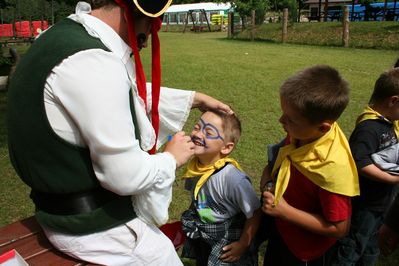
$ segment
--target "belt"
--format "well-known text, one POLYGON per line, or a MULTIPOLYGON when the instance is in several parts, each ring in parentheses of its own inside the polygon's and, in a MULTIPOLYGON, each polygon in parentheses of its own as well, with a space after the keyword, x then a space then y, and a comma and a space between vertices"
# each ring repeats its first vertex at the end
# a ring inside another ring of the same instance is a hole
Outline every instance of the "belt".
POLYGON ((93 211, 103 206, 107 203, 117 198, 122 197, 114 193, 101 187, 100 187, 93 190, 80 193, 57 194, 41 192, 36 190, 32 190, 30 196, 35 204, 37 209, 44 211, 50 214, 59 215, 74 215, 88 213, 93 211))

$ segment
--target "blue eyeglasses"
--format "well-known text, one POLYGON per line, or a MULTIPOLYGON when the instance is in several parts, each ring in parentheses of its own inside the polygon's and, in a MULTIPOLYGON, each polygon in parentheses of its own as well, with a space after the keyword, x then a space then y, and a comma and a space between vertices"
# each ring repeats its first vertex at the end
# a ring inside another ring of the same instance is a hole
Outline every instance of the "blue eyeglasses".
POLYGON ((201 131, 204 135, 206 139, 221 139, 223 142, 224 140, 224 139, 220 134, 218 130, 215 126, 210 123, 206 123, 200 118, 198 123, 194 126, 193 131, 201 131))

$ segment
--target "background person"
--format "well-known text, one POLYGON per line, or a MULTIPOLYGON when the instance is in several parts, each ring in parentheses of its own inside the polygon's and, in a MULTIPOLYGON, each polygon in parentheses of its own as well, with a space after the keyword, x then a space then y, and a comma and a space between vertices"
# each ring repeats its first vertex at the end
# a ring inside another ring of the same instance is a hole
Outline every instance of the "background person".
POLYGON ((375 83, 374 90, 367 106, 357 119, 356 126, 351 135, 349 141, 352 153, 359 173, 360 195, 352 199, 353 207, 350 232, 345 238, 339 240, 337 244, 337 253, 333 261, 333 265, 374 265, 377 261, 379 255, 378 238, 378 231, 382 224, 384 215, 391 203, 393 198, 395 185, 399 183, 399 173, 396 169, 398 164, 397 157, 399 147, 398 140, 399 129, 398 125, 399 115, 399 69, 395 68, 380 75, 375 83))

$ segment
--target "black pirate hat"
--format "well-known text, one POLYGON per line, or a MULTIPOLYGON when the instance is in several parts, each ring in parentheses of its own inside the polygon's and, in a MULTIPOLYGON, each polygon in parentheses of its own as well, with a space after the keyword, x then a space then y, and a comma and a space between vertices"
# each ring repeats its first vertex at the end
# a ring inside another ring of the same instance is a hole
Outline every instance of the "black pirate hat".
POLYGON ((152 17, 158 17, 162 15, 168 8, 172 2, 172 0, 132 0, 137 8, 144 14, 147 16, 152 17))

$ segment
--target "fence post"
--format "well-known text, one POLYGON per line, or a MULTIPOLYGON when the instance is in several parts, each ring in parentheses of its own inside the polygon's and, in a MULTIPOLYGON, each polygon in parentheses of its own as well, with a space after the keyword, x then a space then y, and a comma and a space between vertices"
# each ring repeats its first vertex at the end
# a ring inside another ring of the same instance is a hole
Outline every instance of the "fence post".
POLYGON ((169 18, 170 20, 170 14, 166 14, 166 27, 165 31, 168 32, 169 28, 169 22, 170 24, 169 18))
POLYGON ((343 30, 342 39, 342 43, 344 47, 349 47, 349 13, 348 8, 349 7, 345 6, 343 8, 343 20, 342 24, 343 30))
POLYGON ((234 14, 233 12, 229 12, 228 15, 228 38, 232 38, 234 34, 234 14))
POLYGON ((188 13, 187 11, 184 24, 183 33, 185 33, 188 22, 188 18, 189 14, 188 15, 189 11, 188 13))
POLYGON ((251 31, 251 41, 254 41, 255 35, 255 10, 252 10, 251 13, 251 22, 252 26, 251 31))
POLYGON ((283 11, 283 18, 282 35, 282 42, 285 43, 286 41, 287 35, 288 19, 288 8, 284 8, 283 11))

